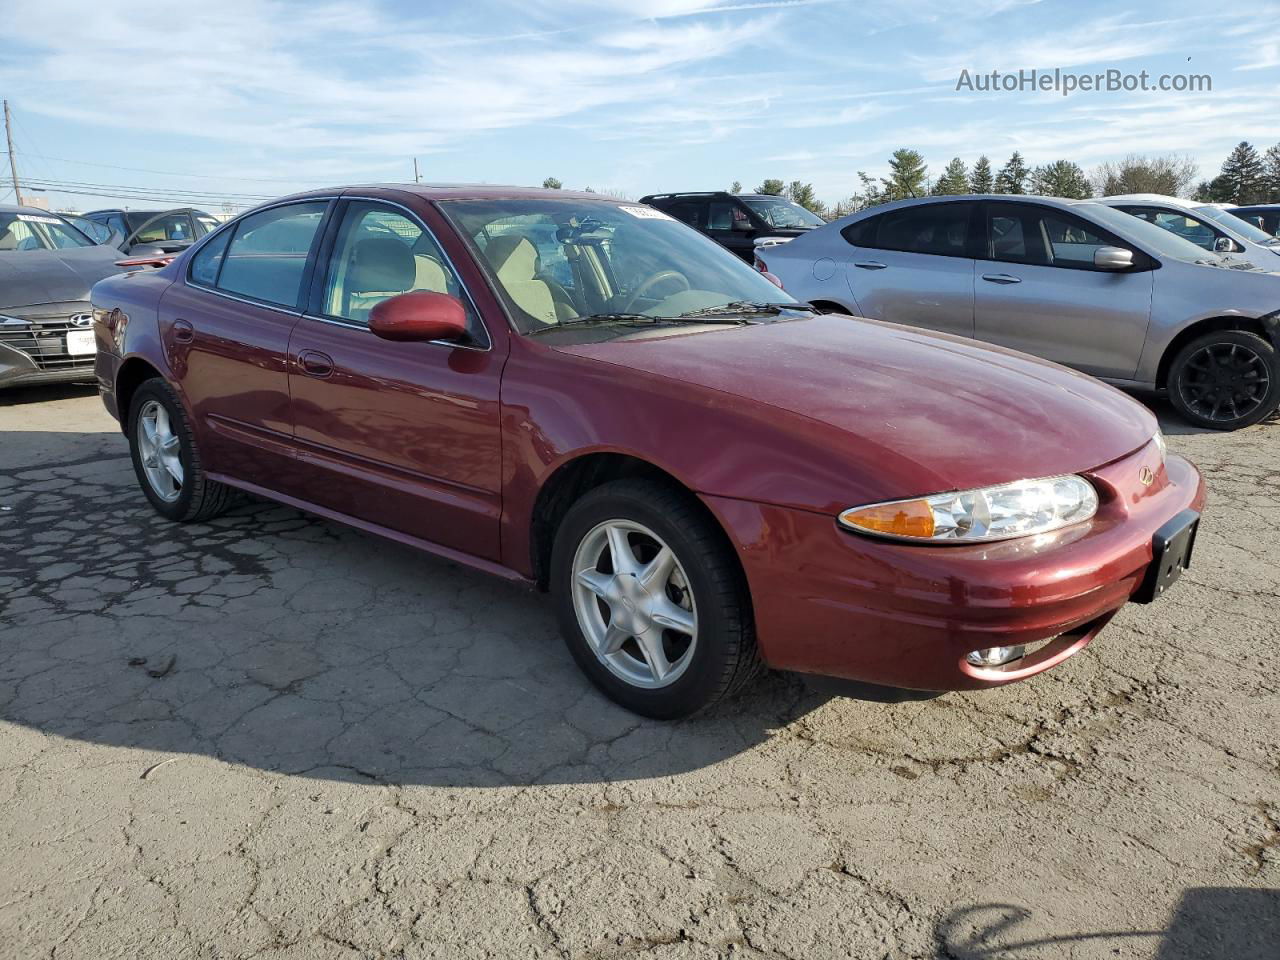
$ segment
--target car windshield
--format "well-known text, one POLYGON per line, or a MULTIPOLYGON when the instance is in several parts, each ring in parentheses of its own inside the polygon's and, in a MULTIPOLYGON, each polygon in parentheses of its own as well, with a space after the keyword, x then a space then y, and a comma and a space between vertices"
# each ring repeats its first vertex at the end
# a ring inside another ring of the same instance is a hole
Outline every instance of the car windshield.
POLYGON ((1098 222, 1133 238, 1158 253, 1189 262, 1221 262, 1223 258, 1168 230, 1142 218, 1104 204, 1086 203, 1074 206, 1075 212, 1086 213, 1098 222))
POLYGON ((31 251, 93 246, 92 241, 78 230, 58 217, 48 214, 0 211, 0 251, 31 251))
POLYGON ((1228 211, 1218 207, 1206 206, 1196 208, 1197 212, 1213 220, 1236 234, 1256 243, 1271 245, 1276 245, 1280 240, 1228 211))
POLYGON ((811 228, 824 225, 825 221, 799 204, 782 198, 761 199, 757 198, 742 198, 743 202, 757 215, 771 226, 782 228, 811 228))
POLYGON ((795 303, 794 299, 718 244, 654 208, 645 205, 583 199, 515 198, 491 200, 452 200, 440 205, 471 243, 505 295, 516 325, 522 333, 538 332, 560 324, 594 318, 625 317, 674 320, 747 302, 756 304, 795 303))

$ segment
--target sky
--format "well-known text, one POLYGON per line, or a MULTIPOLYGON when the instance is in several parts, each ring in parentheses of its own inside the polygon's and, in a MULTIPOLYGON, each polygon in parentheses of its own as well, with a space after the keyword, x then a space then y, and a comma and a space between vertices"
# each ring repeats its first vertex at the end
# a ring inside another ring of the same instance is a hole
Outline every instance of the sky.
MULTIPOLYGON (((858 188, 858 171, 884 176, 890 151, 904 145, 922 152, 934 177, 956 155, 968 163, 986 153, 997 167, 1016 149, 1033 165, 1066 157, 1086 168, 1135 152, 1186 154, 1211 178, 1232 146, 1245 139, 1264 149, 1280 140, 1280 1, 1254 0, 1250 3, 969 0, 962 6, 913 0, 484 0, 341 0, 236 0, 146 7, 112 0, 0 0, 0 94, 11 101, 19 176, 81 186, 43 193, 55 209, 158 205, 119 197, 123 188, 185 195, 215 213, 300 189, 338 184, 412 180, 415 156, 424 181, 538 184, 546 177, 634 198, 657 191, 752 188, 766 177, 812 182, 820 199, 837 202, 858 188), (957 91, 959 76, 1032 70, 1210 75, 1213 89, 1199 92, 957 91)), ((13 200, 4 164, 0 203, 13 200)))

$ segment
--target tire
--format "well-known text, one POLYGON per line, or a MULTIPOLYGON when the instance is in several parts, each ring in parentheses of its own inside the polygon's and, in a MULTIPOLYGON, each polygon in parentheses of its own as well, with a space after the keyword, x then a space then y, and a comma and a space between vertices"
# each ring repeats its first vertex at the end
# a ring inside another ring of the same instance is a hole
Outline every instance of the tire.
POLYGON ((187 522, 208 520, 224 512, 234 500, 234 491, 226 485, 208 479, 185 408, 171 386, 161 378, 152 378, 140 385, 133 395, 128 415, 128 435, 133 465, 140 486, 155 510, 170 521, 187 522))
POLYGON ((564 639, 580 668, 605 695, 635 713, 665 721, 688 716, 738 691, 763 670, 757 649, 748 588, 728 539, 694 497, 672 485, 642 479, 622 479, 594 488, 572 505, 558 529, 552 553, 550 583, 564 639), (617 572, 613 558, 620 529, 626 540, 635 573, 617 572), (675 559, 667 575, 658 571, 657 548, 666 545, 675 559), (669 670, 661 678, 652 658, 655 642, 669 670))
POLYGON ((1218 430, 1233 430, 1256 424, 1271 415, 1280 403, 1280 357, 1272 344, 1256 334, 1237 330, 1224 330, 1196 338, 1182 348, 1172 362, 1168 379, 1168 392, 1172 404, 1185 419, 1198 426, 1218 430))

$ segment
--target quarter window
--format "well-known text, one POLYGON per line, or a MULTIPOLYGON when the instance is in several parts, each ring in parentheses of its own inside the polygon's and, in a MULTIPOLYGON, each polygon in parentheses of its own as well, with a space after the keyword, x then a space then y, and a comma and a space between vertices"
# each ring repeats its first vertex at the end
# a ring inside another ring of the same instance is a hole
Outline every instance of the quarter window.
POLYGON ((205 286, 216 286, 218 274, 231 233, 228 229, 217 237, 205 244, 193 257, 189 275, 192 281, 205 286))
POLYGON ((240 221, 227 249, 217 282, 218 289, 293 309, 299 305, 301 283, 306 270, 307 258, 326 209, 327 201, 297 203, 269 209, 249 216, 240 221))
POLYGON ((474 331, 477 325, 469 300, 464 294, 460 283, 432 235, 412 220, 397 211, 373 202, 358 201, 348 204, 325 284, 324 314, 367 325, 370 311, 379 303, 404 293, 422 291, 444 294, 457 298, 466 306, 470 328, 474 331))

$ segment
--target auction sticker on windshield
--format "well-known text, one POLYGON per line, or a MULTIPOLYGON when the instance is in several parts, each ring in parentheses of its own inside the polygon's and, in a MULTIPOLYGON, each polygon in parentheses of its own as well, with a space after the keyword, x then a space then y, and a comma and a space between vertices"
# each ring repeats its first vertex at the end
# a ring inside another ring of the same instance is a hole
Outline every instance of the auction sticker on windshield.
POLYGON ((673 218, 661 211, 651 207, 643 206, 629 206, 623 205, 618 208, 638 218, 645 219, 655 219, 672 220, 673 218))

